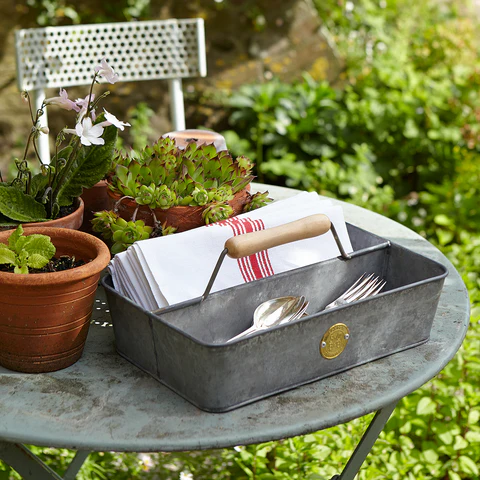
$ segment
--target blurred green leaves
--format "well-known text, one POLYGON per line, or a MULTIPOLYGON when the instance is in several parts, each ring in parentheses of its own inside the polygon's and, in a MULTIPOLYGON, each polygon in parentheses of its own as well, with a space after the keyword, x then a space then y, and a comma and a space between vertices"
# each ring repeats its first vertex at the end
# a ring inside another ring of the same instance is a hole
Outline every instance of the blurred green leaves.
MULTIPOLYGON (((314 0, 326 29, 345 59, 345 70, 336 88, 305 75, 302 81, 290 85, 276 80, 264 84, 244 86, 226 102, 230 110, 230 129, 224 135, 233 154, 256 159, 260 180, 315 191, 359 204, 400 221, 436 243, 455 265, 467 285, 472 306, 472 321, 466 340, 457 355, 436 378, 400 402, 358 476, 358 480, 479 480, 480 450, 480 206, 480 108, 479 99, 480 75, 478 29, 465 1, 445 2, 403 0, 359 1, 314 0)), ((191 471, 196 480, 328 479, 340 473, 373 415, 323 431, 282 441, 215 451, 151 455, 156 465, 148 470, 136 454, 95 453, 78 478, 153 479, 178 479, 181 470, 191 471)), ((48 461, 65 469, 65 450, 37 449, 45 455, 56 453, 48 461)), ((148 110, 139 111, 139 124, 148 122, 148 110)), ((8 468, 0 465, 0 479, 2 475, 8 468)), ((130 9, 141 1, 127 2, 130 9)))

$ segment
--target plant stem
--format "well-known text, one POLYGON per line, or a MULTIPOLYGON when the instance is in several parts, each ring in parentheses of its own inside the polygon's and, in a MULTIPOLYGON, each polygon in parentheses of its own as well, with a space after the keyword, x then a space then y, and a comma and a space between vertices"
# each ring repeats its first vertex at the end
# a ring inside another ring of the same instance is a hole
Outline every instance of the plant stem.
POLYGON ((97 72, 95 72, 93 76, 93 79, 91 84, 88 98, 88 102, 86 111, 85 116, 88 116, 90 112, 90 107, 92 96, 93 89, 97 76, 97 72))
POLYGON ((32 107, 30 97, 27 91, 26 93, 25 91, 28 102, 31 119, 32 123, 34 126, 36 122, 35 121, 33 115, 32 107))
POLYGON ((29 171, 28 169, 27 174, 28 179, 27 177, 26 191, 27 195, 30 195, 31 187, 31 183, 32 175, 30 169, 29 171))
POLYGON ((42 166, 43 164, 44 166, 44 162, 42 162, 41 158, 38 152, 38 151, 37 147, 34 140, 32 143, 32 144, 35 152, 38 159, 42 166))
MULTIPOLYGON (((29 105, 30 113, 32 121, 32 128, 28 137, 27 140, 24 153, 23 160, 26 160, 30 143, 31 142, 35 132, 37 131, 37 124, 41 115, 43 114, 44 109, 46 106, 43 102, 41 108, 37 110, 35 118, 33 118, 33 114, 30 102, 30 97, 28 96, 29 105)), ((38 153, 37 148, 33 140, 33 147, 37 157, 41 164, 44 165, 38 153)))
POLYGON ((78 153, 79 148, 80 138, 76 137, 73 141, 73 147, 70 153, 66 163, 62 170, 61 174, 59 174, 58 180, 55 181, 56 185, 53 190, 52 197, 51 196, 52 205, 56 201, 61 187, 67 176, 75 160, 78 153))
POLYGON ((34 129, 34 127, 33 126, 27 139, 27 140, 23 157, 23 160, 26 160, 27 155, 28 151, 28 148, 33 135, 34 129))

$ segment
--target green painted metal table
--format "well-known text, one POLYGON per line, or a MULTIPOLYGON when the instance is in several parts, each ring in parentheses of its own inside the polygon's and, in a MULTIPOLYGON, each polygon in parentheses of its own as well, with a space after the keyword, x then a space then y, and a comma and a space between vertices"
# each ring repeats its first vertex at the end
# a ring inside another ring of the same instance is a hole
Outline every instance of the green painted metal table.
MULTIPOLYGON (((396 242, 446 265, 449 270, 432 328, 431 338, 427 343, 299 388, 271 397, 227 413, 213 414, 199 410, 116 354, 110 316, 103 290, 99 289, 92 319, 92 324, 83 356, 76 364, 62 371, 46 374, 21 374, 0 368, 0 458, 17 470, 25 478, 38 480, 62 478, 37 459, 22 443, 79 450, 63 479, 73 479, 89 451, 180 451, 227 447, 284 438, 324 429, 376 411, 375 416, 342 473, 333 478, 340 480, 352 480, 360 467, 399 400, 431 379, 451 360, 463 341, 469 322, 469 301, 467 291, 457 271, 435 247, 410 230, 391 220, 358 207, 343 203, 346 221, 396 242)), ((275 199, 287 198, 297 191, 278 187, 267 187, 275 199)))

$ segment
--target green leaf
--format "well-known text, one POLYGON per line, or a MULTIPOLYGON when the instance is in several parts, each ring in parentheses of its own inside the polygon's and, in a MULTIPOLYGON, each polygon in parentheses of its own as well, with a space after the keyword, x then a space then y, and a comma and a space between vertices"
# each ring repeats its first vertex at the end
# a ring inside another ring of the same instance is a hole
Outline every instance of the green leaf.
POLYGON ((312 456, 318 460, 322 462, 326 460, 331 454, 332 453, 332 449, 325 445, 319 445, 315 450, 312 456))
POLYGON ((471 475, 478 475, 479 473, 479 469, 475 462, 470 458, 466 456, 460 456, 458 460, 460 470, 464 473, 471 475))
POLYGON ((405 124, 404 131, 403 133, 405 137, 410 139, 417 138, 419 135, 419 129, 418 127, 413 120, 409 118, 406 122, 405 124))
POLYGON ((444 246, 451 242, 454 238, 454 232, 445 230, 438 228, 434 230, 437 235, 440 245, 444 246))
MULTIPOLYGON (((48 260, 55 254, 56 250, 49 237, 45 235, 36 234, 32 234, 27 236, 25 242, 23 246, 24 250, 28 253, 30 259, 31 255, 36 255, 44 257, 48 260)), ((40 267, 33 267, 36 268, 42 268, 40 267)))
POLYGON ((468 447, 469 444, 468 443, 462 436, 458 435, 455 438, 455 442, 453 447, 455 451, 456 450, 462 450, 468 447))
POLYGON ((15 266, 14 272, 24 274, 28 273, 28 267, 39 269, 45 266, 56 251, 55 247, 48 236, 39 234, 23 235, 23 229, 20 224, 15 231, 9 237, 9 246, 0 242, 0 263, 9 263, 15 266))
POLYGON ((15 253, 2 243, 1 245, 0 243, 0 264, 9 264, 14 265, 16 260, 16 256, 15 253))
POLYGON ((54 156, 51 161, 51 165, 56 164, 58 159, 62 159, 66 161, 67 161, 70 155, 73 150, 72 146, 69 145, 64 148, 59 151, 58 151, 57 155, 54 156))
POLYGON ((9 236, 8 241, 8 246, 13 250, 18 252, 17 248, 16 247, 19 239, 22 237, 23 233, 23 229, 22 225, 19 225, 11 235, 9 236))
POLYGON ((437 462, 439 457, 439 456, 435 450, 430 449, 423 452, 422 452, 426 462, 430 464, 433 464, 437 462))
POLYGON ((16 228, 19 224, 20 223, 9 219, 0 213, 0 226, 4 229, 12 229, 16 228))
POLYGON ((436 410, 436 403, 429 397, 424 397, 422 398, 421 398, 417 406, 417 407, 416 411, 417 415, 429 415, 435 412, 436 410))
POLYGON ((434 222, 438 225, 445 226, 449 226, 453 225, 453 222, 451 218, 444 214, 439 214, 434 216, 434 222))
POLYGON ((0 213, 10 219, 21 222, 34 222, 46 219, 46 212, 44 206, 36 201, 33 197, 27 195, 15 187, 0 185, 0 213))
POLYGON ((480 419, 480 411, 478 410, 471 410, 468 415, 468 424, 471 425, 477 425, 480 419))
POLYGON ((480 432, 476 431, 470 431, 465 434, 465 438, 468 442, 473 443, 480 443, 480 432))
POLYGON ((18 238, 18 239, 13 247, 11 247, 15 252, 18 255, 22 255, 27 253, 23 248, 25 243, 28 239, 28 236, 23 236, 22 234, 22 236, 18 238))
POLYGON ((74 199, 82 194, 83 188, 90 188, 103 178, 109 169, 113 158, 115 145, 117 137, 117 128, 112 125, 106 127, 102 136, 105 141, 105 145, 94 145, 86 147, 81 145, 77 157, 67 177, 60 188, 58 198, 60 206, 71 205, 74 199))
POLYGON ((445 431, 441 433, 436 434, 441 442, 446 445, 451 445, 453 442, 453 435, 451 431, 445 431))
POLYGON ((42 255, 35 253, 30 255, 29 254, 27 261, 27 266, 31 268, 38 269, 42 268, 49 262, 49 258, 46 257, 42 255))
POLYGON ((436 140, 440 139, 442 136, 441 132, 438 130, 431 129, 427 131, 427 135, 429 139, 436 140))
POLYGON ((30 186, 30 195, 33 197, 37 197, 37 195, 40 191, 41 196, 43 196, 43 194, 48 184, 48 180, 49 180, 48 176, 41 174, 43 173, 39 173, 35 175, 32 178, 30 186))
POLYGON ((15 274, 27 274, 29 273, 28 269, 29 268, 25 265, 21 266, 15 266, 14 271, 15 274))
POLYGON ((462 480, 461 476, 457 473, 453 471, 449 470, 448 472, 449 478, 449 480, 462 480))

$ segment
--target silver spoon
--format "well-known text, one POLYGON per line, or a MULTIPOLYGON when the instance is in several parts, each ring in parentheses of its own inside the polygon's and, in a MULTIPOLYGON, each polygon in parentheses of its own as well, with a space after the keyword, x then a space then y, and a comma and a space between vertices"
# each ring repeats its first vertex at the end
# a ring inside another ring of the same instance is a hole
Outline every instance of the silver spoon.
POLYGON ((289 317, 287 315, 287 317, 278 323, 281 325, 296 320, 301 317, 306 316, 308 316, 308 312, 307 314, 306 311, 309 305, 309 303, 303 295, 302 297, 304 300, 303 304, 295 311, 293 315, 289 317))
POLYGON ((305 301, 305 297, 289 296, 272 299, 264 302, 257 307, 253 316, 253 325, 249 328, 227 341, 229 342, 241 337, 249 335, 251 333, 271 327, 280 323, 285 323, 295 317, 296 317, 300 309, 306 310, 305 301))

